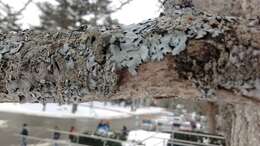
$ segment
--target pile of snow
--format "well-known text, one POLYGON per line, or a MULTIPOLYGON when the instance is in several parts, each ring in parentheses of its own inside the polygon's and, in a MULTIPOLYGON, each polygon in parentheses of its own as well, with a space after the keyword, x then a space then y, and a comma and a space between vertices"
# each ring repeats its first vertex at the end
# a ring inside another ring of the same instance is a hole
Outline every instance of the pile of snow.
POLYGON ((5 120, 0 120, 0 128, 5 128, 9 125, 7 125, 7 121, 5 120))
POLYGON ((141 130, 136 130, 134 131, 130 131, 128 138, 128 141, 134 141, 139 143, 143 145, 141 146, 167 146, 167 143, 171 136, 171 135, 167 133, 153 132, 141 130))
POLYGON ((135 111, 131 111, 131 107, 126 107, 118 105, 114 105, 110 103, 104 104, 106 103, 100 102, 90 102, 88 103, 82 103, 78 105, 78 109, 76 113, 72 114, 72 105, 63 105, 59 106, 58 104, 54 103, 48 103, 45 111, 42 111, 43 107, 43 105, 39 103, 27 103, 23 104, 15 103, 1 103, 0 106, 0 112, 18 113, 30 115, 43 116, 49 117, 66 118, 85 118, 104 119, 123 118, 132 116, 136 115, 153 114, 167 113, 166 109, 155 107, 146 107, 140 108, 135 111))

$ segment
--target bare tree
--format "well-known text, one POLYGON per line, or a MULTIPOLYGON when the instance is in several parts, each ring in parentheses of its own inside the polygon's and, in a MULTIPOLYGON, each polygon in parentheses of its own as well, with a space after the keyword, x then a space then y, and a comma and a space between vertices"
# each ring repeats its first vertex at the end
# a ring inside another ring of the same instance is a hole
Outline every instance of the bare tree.
POLYGON ((18 23, 18 22, 21 18, 23 11, 26 10, 27 6, 34 0, 28 0, 21 9, 17 10, 14 10, 9 4, 3 3, 5 2, 0 1, 0 32, 11 31, 17 31, 21 30, 21 24, 18 23))
POLYGON ((120 5, 116 8, 110 8, 111 1, 107 0, 95 0, 97 1, 89 0, 56 0, 54 1, 58 4, 56 5, 53 4, 49 2, 36 3, 42 13, 40 17, 41 22, 41 26, 37 28, 44 30, 66 30, 70 29, 71 30, 77 28, 82 25, 90 25, 95 26, 99 24, 105 25, 109 25, 119 23, 111 18, 111 14, 119 10, 124 6, 133 0, 128 0, 120 1, 120 5))

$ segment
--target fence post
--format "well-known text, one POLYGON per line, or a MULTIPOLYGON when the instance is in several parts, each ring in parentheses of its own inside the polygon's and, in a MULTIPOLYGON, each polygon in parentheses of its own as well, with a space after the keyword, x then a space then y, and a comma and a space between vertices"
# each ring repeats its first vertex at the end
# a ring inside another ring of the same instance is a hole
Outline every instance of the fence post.
POLYGON ((175 145, 173 144, 174 140, 174 130, 172 130, 172 139, 171 146, 175 145))
POLYGON ((78 134, 77 139, 77 144, 79 144, 79 140, 80 136, 78 134))
POLYGON ((166 139, 163 139, 163 146, 167 146, 166 141, 166 139))
POLYGON ((104 140, 103 146, 106 146, 106 140, 104 140))

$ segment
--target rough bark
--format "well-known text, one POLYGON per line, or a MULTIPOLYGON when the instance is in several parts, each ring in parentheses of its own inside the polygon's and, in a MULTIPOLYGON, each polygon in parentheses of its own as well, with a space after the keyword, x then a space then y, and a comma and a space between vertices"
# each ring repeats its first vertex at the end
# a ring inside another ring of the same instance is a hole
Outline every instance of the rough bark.
POLYGON ((253 146, 258 146, 260 142, 260 110, 259 105, 236 105, 235 108, 235 119, 232 124, 231 142, 231 146, 244 146, 248 145, 253 146))
MULTIPOLYGON (((134 25, 126 26, 119 28, 98 28, 100 29, 90 28, 85 32, 76 32, 40 33, 32 31, 27 31, 15 33, 1 34, 1 80, 0 89, 2 94, 13 96, 15 101, 23 101, 33 102, 43 98, 50 102, 62 102, 81 97, 82 101, 95 98, 99 99, 104 98, 140 97, 149 96, 153 97, 160 96, 173 96, 204 98, 211 100, 217 100, 226 94, 249 99, 254 102, 260 101, 259 92, 260 56, 259 43, 259 30, 249 26, 241 19, 233 17, 223 17, 206 14, 188 6, 176 7, 171 8, 172 14, 134 25)), ((225 101, 233 98, 221 98, 225 101)))
POLYGON ((168 5, 169 6, 168 2, 172 3, 182 3, 182 1, 192 1, 194 6, 197 8, 209 13, 213 14, 231 16, 237 16, 249 19, 259 17, 260 11, 259 7, 260 3, 260 1, 258 0, 165 0, 166 9, 168 5))
POLYGON ((241 16, 245 18, 251 18, 259 16, 260 12, 259 8, 260 2, 259 0, 193 0, 195 7, 199 8, 210 13, 215 13, 219 15, 224 15, 241 16))
POLYGON ((225 131, 225 135, 227 140, 227 145, 230 146, 258 146, 260 142, 260 123, 259 125, 260 117, 260 110, 259 105, 251 104, 250 105, 246 104, 236 104, 234 105, 228 104, 221 106, 221 112, 223 120, 221 123, 222 124, 221 128, 225 131))
POLYGON ((232 146, 253 145, 259 144, 260 139, 252 134, 258 135, 259 110, 257 106, 251 107, 252 103, 259 106, 260 100, 260 33, 257 21, 250 22, 242 18, 211 15, 195 9, 189 0, 169 0, 165 2, 166 14, 156 19, 137 24, 115 28, 90 28, 86 31, 66 32, 44 32, 26 31, 15 33, 0 34, 0 83, 1 101, 15 101, 38 102, 43 98, 48 102, 68 102, 74 99, 83 101, 97 99, 102 99, 144 97, 181 97, 195 100, 199 99, 214 102, 232 103, 235 108, 230 113, 235 116, 228 122, 231 132, 227 133, 228 141, 232 146), (250 142, 247 137, 246 133, 251 135, 254 140, 250 142), (238 136, 243 132, 243 137, 238 136))

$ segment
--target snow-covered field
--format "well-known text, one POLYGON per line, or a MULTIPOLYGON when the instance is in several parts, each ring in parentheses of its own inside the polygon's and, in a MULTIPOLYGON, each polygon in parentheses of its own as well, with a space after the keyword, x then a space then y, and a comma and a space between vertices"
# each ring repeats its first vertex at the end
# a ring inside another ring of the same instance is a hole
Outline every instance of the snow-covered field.
POLYGON ((155 107, 146 107, 140 108, 135 111, 131 111, 131 108, 118 105, 113 105, 110 103, 104 104, 106 103, 100 102, 90 102, 88 103, 83 103, 79 104, 77 112, 75 114, 71 113, 72 109, 72 105, 63 105, 59 106, 58 104, 54 103, 48 103, 46 107, 46 111, 42 111, 42 104, 38 103, 27 103, 23 104, 15 103, 1 103, 0 106, 0 112, 18 113, 30 115, 41 116, 51 117, 64 118, 86 118, 103 119, 124 118, 136 115, 150 114, 154 114, 167 113, 166 109, 155 107))

